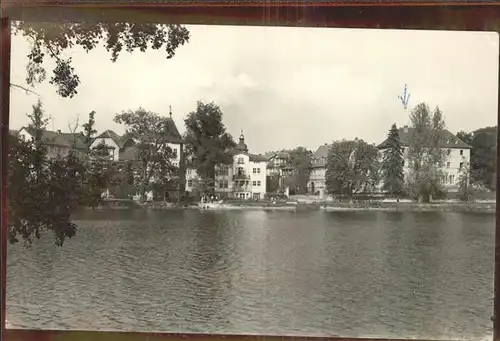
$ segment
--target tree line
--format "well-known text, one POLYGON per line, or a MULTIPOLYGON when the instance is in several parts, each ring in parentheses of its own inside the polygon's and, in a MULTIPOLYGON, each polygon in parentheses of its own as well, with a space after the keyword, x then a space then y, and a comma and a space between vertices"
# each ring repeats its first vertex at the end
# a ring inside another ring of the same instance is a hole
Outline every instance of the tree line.
MULTIPOLYGON (((445 129, 445 124, 441 110, 437 107, 432 111, 426 103, 420 103, 410 113, 410 122, 405 149, 402 145, 397 127, 394 123, 389 131, 381 154, 375 145, 371 145, 361 139, 335 141, 329 151, 326 170, 326 187, 328 192, 342 198, 352 199, 355 195, 362 193, 372 193, 382 191, 396 198, 408 197, 421 201, 428 201, 445 195, 446 172, 442 169, 450 156, 449 149, 442 147, 447 145, 449 137, 445 129)), ((460 195, 464 200, 469 199, 472 192, 469 163, 463 157, 459 173, 458 184, 460 195)))
MULTIPOLYGON (((57 245, 62 245, 66 238, 70 238, 76 234, 76 226, 70 218, 80 207, 95 207, 101 203, 103 191, 111 189, 122 197, 128 197, 137 192, 143 201, 150 190, 163 191, 173 188, 182 191, 182 167, 194 167, 203 182, 215 182, 215 169, 222 164, 232 164, 232 156, 230 152, 236 145, 223 123, 221 109, 214 103, 198 102, 196 108, 184 121, 187 130, 184 136, 186 164, 178 164, 173 162, 175 155, 170 147, 168 118, 142 108, 125 111, 115 115, 114 121, 125 126, 125 138, 133 141, 132 145, 134 158, 116 161, 110 158, 108 147, 102 142, 91 148, 96 136, 95 121, 95 112, 90 113, 88 119, 79 132, 73 131, 74 142, 67 153, 53 158, 48 155, 48 142, 44 135, 48 121, 44 113, 42 104, 39 100, 33 107, 32 113, 28 114, 30 122, 26 130, 32 135, 32 139, 25 139, 17 135, 9 135, 9 153, 7 201, 9 239, 12 243, 22 240, 29 246, 44 230, 53 231, 57 245), (84 142, 84 150, 78 149, 76 144, 77 138, 84 142)), ((211 186, 207 191, 213 191, 215 187, 211 186)))

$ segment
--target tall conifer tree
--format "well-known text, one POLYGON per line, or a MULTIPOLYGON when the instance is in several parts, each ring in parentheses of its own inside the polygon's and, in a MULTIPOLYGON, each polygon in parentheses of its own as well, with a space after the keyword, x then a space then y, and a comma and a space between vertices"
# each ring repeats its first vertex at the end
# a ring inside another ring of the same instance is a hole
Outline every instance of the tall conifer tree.
POLYGON ((398 131, 396 124, 393 124, 388 134, 387 143, 387 149, 385 149, 383 153, 382 170, 383 190, 394 196, 402 196, 404 189, 404 185, 403 164, 404 158, 398 131))

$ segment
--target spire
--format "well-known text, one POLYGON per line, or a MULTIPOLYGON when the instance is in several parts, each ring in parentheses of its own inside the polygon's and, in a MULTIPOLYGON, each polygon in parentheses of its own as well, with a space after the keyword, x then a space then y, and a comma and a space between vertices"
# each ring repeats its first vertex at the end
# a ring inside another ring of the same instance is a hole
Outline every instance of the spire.
POLYGON ((172 118, 172 112, 171 105, 169 105, 169 117, 172 118))
POLYGON ((244 137, 243 130, 242 128, 241 133, 239 139, 239 143, 236 148, 241 151, 246 152, 248 152, 248 150, 247 146, 244 141, 244 137))

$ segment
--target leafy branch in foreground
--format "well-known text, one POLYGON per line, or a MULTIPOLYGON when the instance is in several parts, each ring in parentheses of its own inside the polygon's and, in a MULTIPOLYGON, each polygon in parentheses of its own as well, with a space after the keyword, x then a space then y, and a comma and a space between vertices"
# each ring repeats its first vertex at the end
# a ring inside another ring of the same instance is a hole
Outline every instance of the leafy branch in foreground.
POLYGON ((67 153, 56 158, 49 158, 45 127, 48 121, 44 116, 42 105, 39 100, 29 116, 31 123, 27 130, 32 137, 29 141, 17 136, 9 135, 9 154, 7 192, 7 222, 9 242, 13 243, 23 240, 26 246, 30 246, 34 240, 40 238, 42 231, 50 231, 54 233, 56 245, 61 246, 67 238, 73 237, 76 232, 76 226, 70 217, 80 206, 89 206, 96 203, 105 185, 101 183, 94 184, 87 169, 87 164, 79 158, 74 150, 70 149, 67 153))
POLYGON ((111 60, 115 63, 123 49, 130 53, 137 50, 144 52, 148 49, 158 50, 164 47, 167 60, 174 56, 177 48, 189 41, 189 31, 183 26, 173 24, 169 25, 122 23, 57 23, 13 22, 13 33, 27 38, 31 46, 26 67, 27 74, 26 83, 32 87, 44 81, 47 77, 46 69, 43 64, 47 56, 56 62, 49 82, 57 88, 56 92, 63 97, 72 97, 77 94, 77 89, 80 83, 80 79, 73 66, 71 57, 64 58, 63 54, 66 50, 78 46, 82 47, 86 52, 93 50, 102 42, 107 51, 111 53, 111 60))

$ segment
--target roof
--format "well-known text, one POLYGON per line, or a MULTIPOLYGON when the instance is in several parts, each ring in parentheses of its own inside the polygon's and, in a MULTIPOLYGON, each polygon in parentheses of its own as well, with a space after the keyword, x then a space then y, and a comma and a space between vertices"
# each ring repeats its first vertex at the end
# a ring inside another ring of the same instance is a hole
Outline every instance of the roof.
POLYGON ((313 168, 318 167, 322 167, 326 166, 329 151, 332 145, 330 144, 326 144, 319 146, 315 153, 313 154, 312 161, 312 166, 313 168))
POLYGON ((290 153, 287 151, 282 151, 284 150, 277 152, 275 152, 272 156, 271 154, 271 158, 279 158, 286 159, 290 157, 290 153))
MULTIPOLYGON (((64 133, 57 131, 44 130, 42 134, 42 138, 47 145, 57 146, 70 148, 73 147, 73 143, 76 143, 76 149, 84 149, 85 147, 81 138, 81 133, 64 133)), ((34 135, 34 130, 28 127, 23 127, 18 131, 24 130, 28 132, 29 134, 34 135)))
MULTIPOLYGON (((441 148, 460 149, 471 149, 472 147, 467 144, 449 131, 445 129, 444 134, 444 138, 445 142, 440 146, 441 148)), ((407 147, 409 144, 409 139, 410 135, 414 128, 409 127, 405 126, 398 129, 399 136, 401 145, 407 147)), ((382 149, 387 148, 388 144, 388 139, 387 139, 377 146, 377 148, 382 149)))
POLYGON ((118 148, 122 148, 129 139, 128 137, 122 137, 120 136, 112 130, 107 129, 103 132, 97 136, 94 140, 99 139, 103 139, 108 138, 112 140, 118 147, 118 148))
POLYGON ((85 149, 87 148, 83 140, 85 138, 84 137, 83 133, 61 133, 62 136, 72 144, 73 143, 75 143, 76 148, 79 149, 85 149))
POLYGON ((255 162, 267 162, 268 159, 263 155, 257 154, 248 154, 247 152, 247 154, 249 157, 250 161, 255 162))
POLYGON ((169 117, 166 121, 167 125, 166 129, 167 133, 167 142, 172 143, 179 144, 183 143, 183 139, 178 130, 174 120, 173 119, 169 117))

